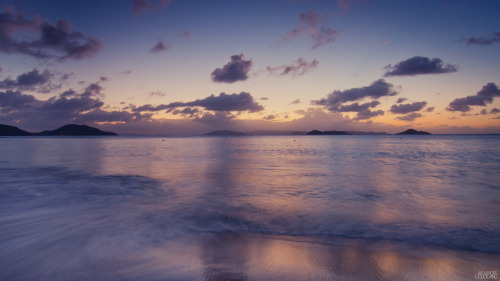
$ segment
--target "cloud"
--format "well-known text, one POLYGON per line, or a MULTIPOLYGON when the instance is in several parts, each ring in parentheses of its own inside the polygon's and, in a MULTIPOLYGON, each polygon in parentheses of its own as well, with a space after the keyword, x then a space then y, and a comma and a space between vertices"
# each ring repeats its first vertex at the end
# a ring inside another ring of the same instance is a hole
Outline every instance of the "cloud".
POLYGON ((330 94, 325 98, 318 100, 312 101, 312 104, 325 106, 328 110, 333 111, 338 111, 339 108, 343 103, 355 101, 367 98, 377 99, 386 96, 393 96, 399 94, 394 89, 392 84, 388 83, 383 79, 379 79, 368 86, 359 88, 353 88, 342 91, 335 91, 330 94))
POLYGON ((0 119, 4 123, 9 123, 21 125, 26 129, 33 128, 37 130, 43 127, 47 127, 60 126, 61 124, 75 122, 128 122, 134 120, 148 119, 152 116, 149 114, 133 113, 126 111, 104 111, 104 103, 100 98, 104 96, 102 93, 102 87, 94 83, 85 88, 82 92, 76 92, 71 89, 45 100, 40 100, 33 96, 14 91, 10 91, 0 92, 0 119))
POLYGON ((149 53, 159 53, 165 51, 167 51, 173 48, 173 47, 170 43, 162 41, 160 41, 154 45, 149 51, 149 53))
POLYGON ((392 105, 389 111, 396 114, 405 114, 419 111, 428 104, 424 101, 421 102, 416 102, 409 104, 396 104, 392 105))
POLYGON ((181 107, 193 107, 198 106, 210 111, 222 111, 226 112, 235 111, 241 111, 256 112, 261 111, 265 108, 257 103, 249 93, 245 92, 229 94, 221 93, 217 96, 211 95, 208 97, 189 102, 176 102, 154 106, 149 104, 138 107, 132 108, 132 111, 136 112, 149 111, 154 111, 169 110, 166 112, 173 112, 174 109, 181 107))
POLYGON ((350 6, 350 2, 347 0, 337 0, 335 4, 339 9, 339 12, 337 16, 341 16, 342 15, 349 10, 350 6))
POLYGON ((355 120, 364 120, 372 118, 378 116, 384 115, 384 111, 380 110, 374 111, 369 110, 371 109, 365 109, 358 112, 357 115, 354 119, 355 120))
POLYGON ((284 65, 275 67, 267 66, 266 71, 267 71, 272 74, 276 74, 277 73, 282 76, 287 75, 297 76, 298 75, 303 75, 308 72, 314 69, 318 66, 319 62, 315 59, 313 61, 309 62, 305 61, 302 57, 299 57, 295 62, 295 63, 288 65, 284 65))
POLYGON ((161 91, 152 91, 154 92, 150 92, 149 95, 150 97, 154 97, 154 96, 158 97, 162 97, 166 96, 166 93, 161 91))
POLYGON ((300 102, 300 99, 296 99, 292 101, 291 104, 300 104, 301 100, 300 102))
POLYGON ((268 121, 276 119, 276 116, 272 114, 268 115, 264 117, 263 116, 263 120, 268 120, 268 121))
POLYGON ((218 82, 231 83, 239 81, 244 81, 248 79, 248 73, 253 64, 251 60, 244 60, 244 54, 234 55, 230 57, 230 62, 225 65, 221 68, 216 68, 211 74, 211 78, 214 82, 218 82))
POLYGON ((368 108, 373 108, 379 105, 379 101, 374 101, 362 104, 357 103, 357 102, 345 105, 344 103, 358 101, 366 98, 377 99, 386 96, 393 96, 399 94, 394 89, 393 85, 387 82, 383 79, 379 79, 368 86, 359 88, 353 88, 342 91, 335 91, 320 100, 313 100, 311 104, 323 106, 331 112, 358 112, 356 119, 366 119, 384 114, 382 110, 376 111, 372 111, 368 108))
POLYGON ((191 117, 191 118, 196 116, 196 114, 200 112, 197 108, 193 108, 187 107, 181 110, 174 110, 173 109, 172 114, 177 115, 187 116, 191 117))
POLYGON ((296 28, 281 37, 280 42, 287 42, 295 39, 301 35, 310 35, 313 42, 312 49, 316 48, 322 45, 334 42, 338 35, 339 35, 339 31, 326 26, 322 25, 323 19, 314 11, 310 11, 308 12, 299 14, 299 22, 296 28))
POLYGON ((500 32, 494 32, 487 36, 465 38, 459 41, 465 42, 468 45, 490 45, 495 43, 500 42, 500 32))
POLYGON ((496 108, 492 108, 494 109, 491 109, 490 114, 499 114, 500 113, 500 109, 496 108))
POLYGON ((430 58, 419 56, 414 56, 414 57, 404 60, 394 65, 389 65, 385 67, 387 71, 384 75, 385 77, 394 76, 409 76, 425 74, 435 74, 455 72, 458 70, 457 66, 449 64, 444 64, 442 60, 438 58, 428 59, 430 58))
POLYGON ((214 112, 216 113, 205 112, 204 114, 193 119, 193 121, 207 124, 212 126, 219 127, 223 126, 222 127, 230 125, 236 117, 229 112, 214 112))
POLYGON ((18 53, 28 55, 40 59, 57 59, 62 61, 68 59, 83 59, 93 56, 99 52, 102 47, 101 43, 96 37, 86 36, 81 32, 71 30, 69 23, 63 19, 59 20, 55 24, 42 22, 39 19, 31 20, 24 18, 23 14, 19 12, 16 14, 13 8, 8 8, 2 13, 0 13, 0 51, 7 53, 18 53))
POLYGON ((472 96, 468 96, 464 98, 458 98, 452 101, 446 109, 446 110, 454 112, 456 111, 467 112, 473 109, 469 106, 485 106, 492 103, 494 98, 500 96, 500 90, 496 84, 492 83, 488 83, 478 92, 472 96))
POLYGON ((429 107, 424 111, 429 112, 433 112, 435 109, 435 107, 429 107))
POLYGON ((402 98, 398 98, 396 102, 397 103, 401 103, 407 100, 407 98, 401 97, 402 98))
POLYGON ((36 68, 31 71, 24 73, 18 76, 15 80, 7 78, 0 82, 0 89, 9 90, 13 90, 13 89, 21 91, 27 90, 28 91, 47 92, 53 87, 47 87, 43 88, 44 85, 48 84, 53 75, 49 70, 44 70, 41 74, 36 68))
POLYGON ((263 97, 258 100, 269 100, 269 98, 265 97, 263 97))
POLYGON ((413 112, 413 113, 408 114, 408 115, 397 117, 396 119, 404 121, 412 122, 413 121, 417 118, 422 117, 422 114, 413 112))
POLYGON ((172 0, 159 0, 155 1, 145 0, 133 0, 132 3, 132 7, 134 14, 139 15, 146 12, 159 11, 164 9, 168 7, 172 2, 172 0))

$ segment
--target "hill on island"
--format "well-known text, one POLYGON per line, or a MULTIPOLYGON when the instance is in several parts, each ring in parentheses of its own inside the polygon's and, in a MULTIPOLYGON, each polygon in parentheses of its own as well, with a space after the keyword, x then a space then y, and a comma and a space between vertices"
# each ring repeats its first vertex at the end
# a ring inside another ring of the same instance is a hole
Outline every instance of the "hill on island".
POLYGON ((0 124, 0 136, 29 136, 33 135, 32 133, 22 130, 14 126, 12 126, 0 124))
POLYGON ((423 131, 418 131, 413 129, 409 129, 403 132, 398 133, 395 135, 430 135, 431 133, 423 131))
POLYGON ((118 135, 113 132, 106 132, 90 126, 84 125, 69 124, 54 130, 48 130, 41 132, 37 133, 33 133, 25 131, 13 126, 3 125, 0 124, 0 136, 107 136, 118 135))

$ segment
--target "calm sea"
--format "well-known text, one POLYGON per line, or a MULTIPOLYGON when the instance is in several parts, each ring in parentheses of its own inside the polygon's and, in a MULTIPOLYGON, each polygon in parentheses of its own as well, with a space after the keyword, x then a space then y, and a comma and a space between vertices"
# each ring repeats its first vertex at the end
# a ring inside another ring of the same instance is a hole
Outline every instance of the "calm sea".
POLYGON ((427 136, 299 136, 205 137, 175 138, 145 137, 0 137, 0 280, 422 280, 469 280, 500 275, 500 135, 432 135, 427 136))

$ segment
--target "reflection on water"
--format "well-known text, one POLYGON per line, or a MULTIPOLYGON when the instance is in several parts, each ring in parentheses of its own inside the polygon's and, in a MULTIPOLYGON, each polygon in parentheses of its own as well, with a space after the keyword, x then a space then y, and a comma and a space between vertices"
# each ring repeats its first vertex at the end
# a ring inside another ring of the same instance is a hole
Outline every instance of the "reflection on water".
POLYGON ((496 136, 421 136, 402 139, 395 136, 298 136, 292 137, 208 137, 184 138, 0 138, 0 280, 371 280, 470 280, 480 270, 500 270, 500 138, 496 136))

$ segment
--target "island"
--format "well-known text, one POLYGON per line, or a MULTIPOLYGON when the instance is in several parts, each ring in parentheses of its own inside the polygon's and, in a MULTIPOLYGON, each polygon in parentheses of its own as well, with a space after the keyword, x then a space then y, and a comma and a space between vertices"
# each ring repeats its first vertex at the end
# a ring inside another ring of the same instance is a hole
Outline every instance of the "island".
POLYGON ((70 124, 66 125, 54 130, 48 130, 37 133, 33 133, 22 130, 14 126, 4 125, 0 124, 0 136, 116 136, 117 134, 113 132, 106 132, 90 126, 84 125, 70 124))
POLYGON ((349 135, 351 134, 345 131, 326 131, 312 130, 314 131, 307 132, 306 135, 349 135))
POLYGON ((395 135, 431 135, 431 133, 423 131, 418 131, 413 129, 409 129, 403 132, 398 133, 395 135))

